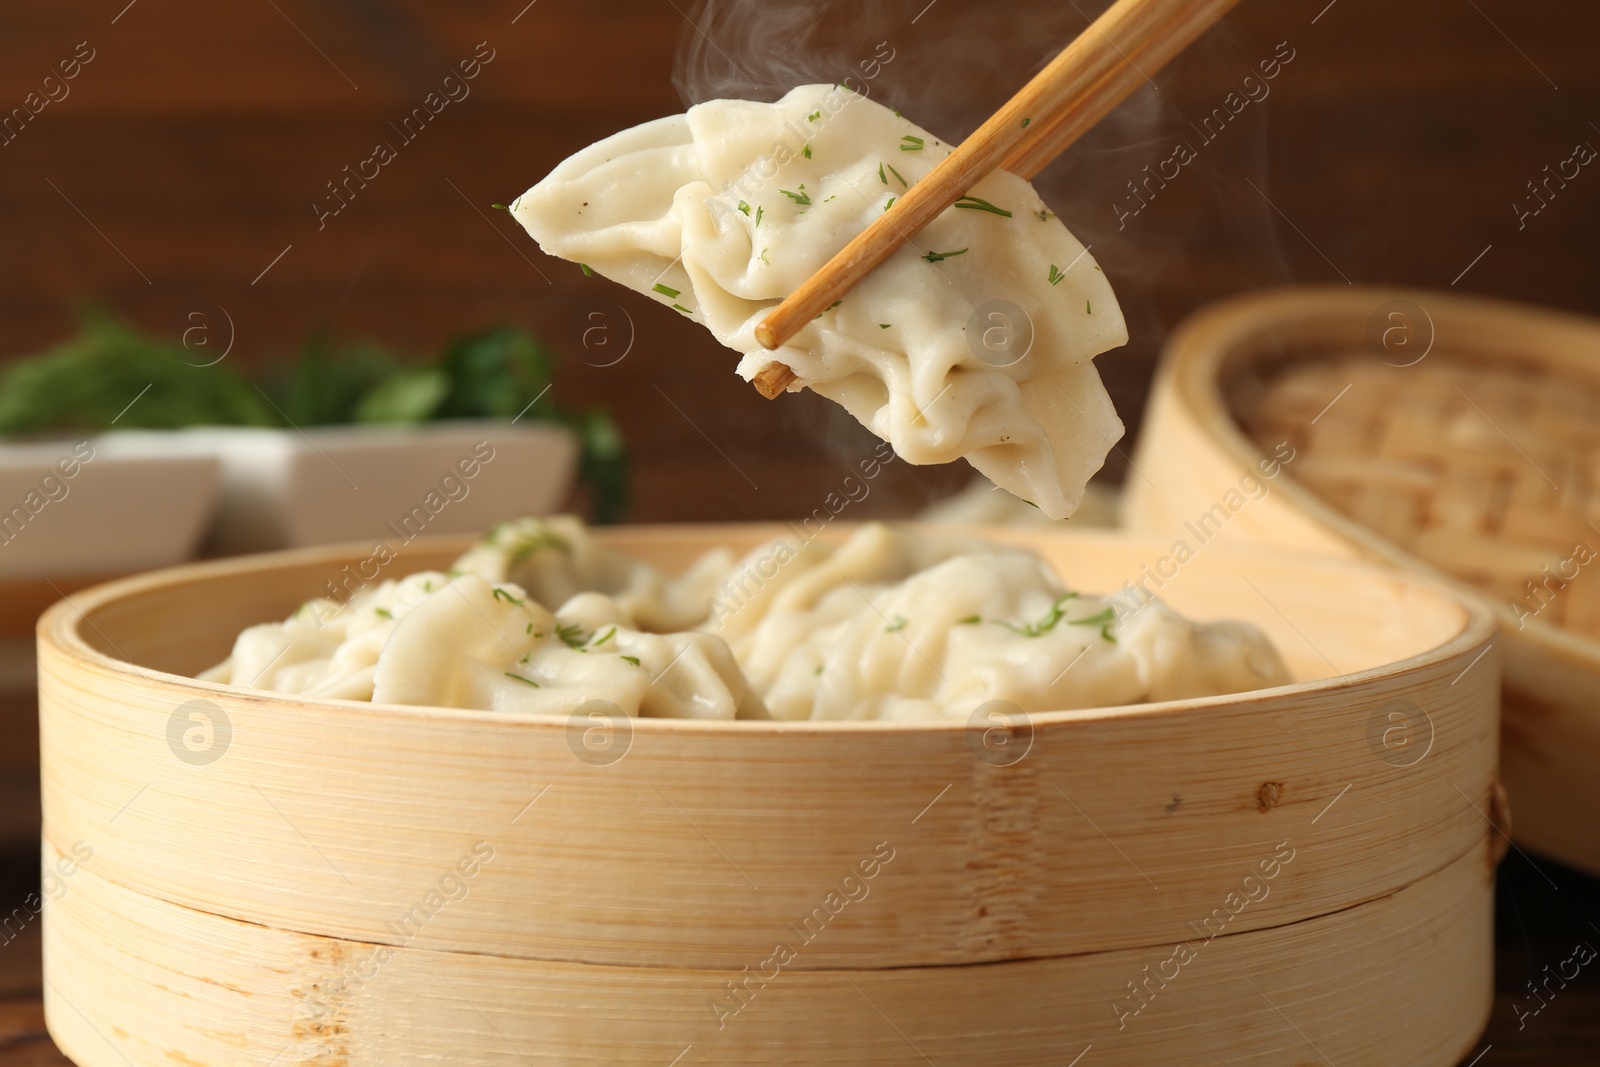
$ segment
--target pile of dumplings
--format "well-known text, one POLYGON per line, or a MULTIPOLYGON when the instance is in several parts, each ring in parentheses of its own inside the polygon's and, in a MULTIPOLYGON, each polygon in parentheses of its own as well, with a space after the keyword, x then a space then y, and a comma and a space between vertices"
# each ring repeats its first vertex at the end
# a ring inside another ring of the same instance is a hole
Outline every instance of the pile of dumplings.
POLYGON ((1028 550, 868 523, 840 543, 779 539, 739 559, 728 549, 713 550, 680 575, 669 575, 593 539, 579 519, 558 517, 501 523, 445 572, 425 572, 369 585, 344 600, 310 600, 286 620, 249 627, 236 638, 230 658, 199 676, 206 680, 310 697, 485 710, 512 715, 565 717, 593 698, 609 701, 628 715, 717 720, 964 720, 988 701, 1007 700, 1026 713, 1237 693, 1288 682, 1286 667, 1265 637, 1247 623, 1191 623, 1156 600, 1137 607, 1068 590, 1045 562, 1028 550))

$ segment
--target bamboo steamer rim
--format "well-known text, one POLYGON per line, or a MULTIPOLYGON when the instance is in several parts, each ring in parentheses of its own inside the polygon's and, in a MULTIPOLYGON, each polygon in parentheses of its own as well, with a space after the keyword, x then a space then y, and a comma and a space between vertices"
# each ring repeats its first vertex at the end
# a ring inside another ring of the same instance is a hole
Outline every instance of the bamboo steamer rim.
MULTIPOLYGON (((41 616, 37 625, 38 640, 78 668, 112 678, 133 675, 158 681, 195 698, 216 697, 269 704, 290 701, 298 708, 316 708, 385 717, 517 725, 529 729, 566 730, 566 716, 513 716, 491 710, 392 704, 288 694, 208 681, 150 668, 103 653, 84 636, 83 626, 97 609, 190 581, 277 566, 336 565, 370 555, 366 541, 340 545, 284 550, 174 566, 104 583, 58 601, 41 616)), ((1041 726, 1099 719, 1175 716, 1212 707, 1266 703, 1288 695, 1319 694, 1364 681, 1403 674, 1450 658, 1493 638, 1501 620, 1494 606, 1474 589, 1428 570, 1387 572, 1366 561, 1341 559, 1314 553, 1269 549, 1267 553, 1283 561, 1301 561, 1309 567, 1373 574, 1417 588, 1456 606, 1463 614, 1461 628, 1447 640, 1409 657, 1357 671, 1239 693, 1145 703, 1027 713, 1027 722, 1041 726)), ((797 733, 930 733, 967 731, 972 727, 963 719, 900 721, 874 720, 706 720, 639 716, 630 721, 634 733, 699 733, 730 736, 797 733)), ((627 540, 653 536, 711 547, 754 535, 766 542, 790 532, 779 523, 633 525, 615 528, 627 540)), ((1148 541, 1156 549, 1156 540, 1115 531, 1017 531, 991 526, 896 523, 924 530, 973 535, 1000 544, 1148 541)), ((479 539, 474 536, 420 537, 405 548, 418 557, 454 558, 479 539)), ((822 532, 823 540, 840 541, 861 524, 835 523, 822 532)), ((1220 553, 1247 561, 1261 555, 1261 550, 1220 549, 1220 553)), ((592 531, 602 545, 614 539, 603 526, 592 531)))
MULTIPOLYGON (((1326 342, 1328 328, 1364 327, 1375 305, 1386 300, 1411 300, 1437 319, 1447 319, 1461 327, 1450 346, 1480 357, 1505 356, 1491 333, 1515 332, 1562 341, 1539 346, 1539 357, 1557 365, 1561 371, 1600 382, 1600 375, 1577 354, 1581 346, 1600 347, 1600 324, 1583 316, 1505 301, 1422 289, 1330 285, 1268 289, 1230 297, 1196 312, 1176 329, 1167 344, 1162 374, 1171 378, 1175 394, 1214 437, 1215 443, 1235 462, 1250 468, 1265 455, 1242 430, 1222 390, 1231 372, 1263 364, 1258 343, 1269 338, 1290 341, 1299 337, 1326 342)), ((1600 675, 1600 641, 1533 617, 1520 624, 1508 605, 1400 547, 1334 507, 1292 477, 1274 488, 1323 526, 1388 565, 1433 578, 1489 606, 1510 639, 1536 643, 1582 669, 1600 675)), ((1289 352, 1275 362, 1292 363, 1297 357, 1289 352)))

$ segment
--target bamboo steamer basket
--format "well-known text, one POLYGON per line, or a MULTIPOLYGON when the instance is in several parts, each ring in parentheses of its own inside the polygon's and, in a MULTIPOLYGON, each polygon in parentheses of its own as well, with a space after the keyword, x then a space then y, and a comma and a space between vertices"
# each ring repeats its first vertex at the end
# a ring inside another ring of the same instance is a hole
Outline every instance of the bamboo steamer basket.
POLYGON ((1518 842, 1593 873, 1600 873, 1600 561, 1600 395, 1600 325, 1591 320, 1477 298, 1422 291, 1338 287, 1286 290, 1235 299, 1198 314, 1172 336, 1156 381, 1125 504, 1126 525, 1145 534, 1195 540, 1197 518, 1211 514, 1202 532, 1224 543, 1269 543, 1380 561, 1410 570, 1444 574, 1493 598, 1501 617, 1505 678, 1501 773, 1515 811, 1518 842), (1295 453, 1259 501, 1239 492, 1242 480, 1285 445, 1295 453))
MULTIPOLYGON (((1492 612, 1434 580, 1345 561, 1217 550, 1197 557, 1169 602, 1196 617, 1241 617, 1264 627, 1290 664, 1295 684, 1234 696, 956 724, 519 721, 485 712, 303 700, 187 678, 224 656, 241 626, 284 615, 367 552, 328 548, 196 564, 99 586, 51 608, 39 625, 44 813, 46 1014, 51 1034, 80 1067, 162 1064, 272 1065, 834 1063, 1068 1064, 1087 1051, 1122 1064, 1241 1063, 1455 1064, 1489 1014, 1499 675, 1492 612)), ((1115 590, 1162 545, 1109 533, 1070 535, 992 530, 992 536, 1039 549, 1076 589, 1115 590)), ((600 537, 668 569, 719 543, 742 551, 787 532, 781 527, 624 528, 600 537)), ((465 541, 414 544, 393 572, 448 566, 465 541)))

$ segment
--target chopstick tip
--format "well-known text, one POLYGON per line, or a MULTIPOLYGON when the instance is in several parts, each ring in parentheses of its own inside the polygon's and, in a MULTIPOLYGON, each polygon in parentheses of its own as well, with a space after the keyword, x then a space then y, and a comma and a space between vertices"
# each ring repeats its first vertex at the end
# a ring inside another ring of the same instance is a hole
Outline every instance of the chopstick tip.
POLYGON ((774 350, 778 348, 781 342, 777 333, 769 321, 764 321, 755 327, 755 336, 757 341, 765 350, 774 350))

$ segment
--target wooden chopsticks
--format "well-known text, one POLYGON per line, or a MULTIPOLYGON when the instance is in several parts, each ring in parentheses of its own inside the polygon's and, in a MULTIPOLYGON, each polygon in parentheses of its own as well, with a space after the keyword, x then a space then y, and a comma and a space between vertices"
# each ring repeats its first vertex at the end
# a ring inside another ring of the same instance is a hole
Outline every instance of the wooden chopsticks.
MULTIPOLYGON (((1030 179, 1236 4, 1240 0, 1118 0, 920 182, 914 184, 891 207, 765 317, 755 330, 758 342, 770 351, 783 345, 997 166, 1030 179)), ((769 400, 787 389, 798 378, 788 366, 773 362, 756 375, 753 384, 769 400)))

